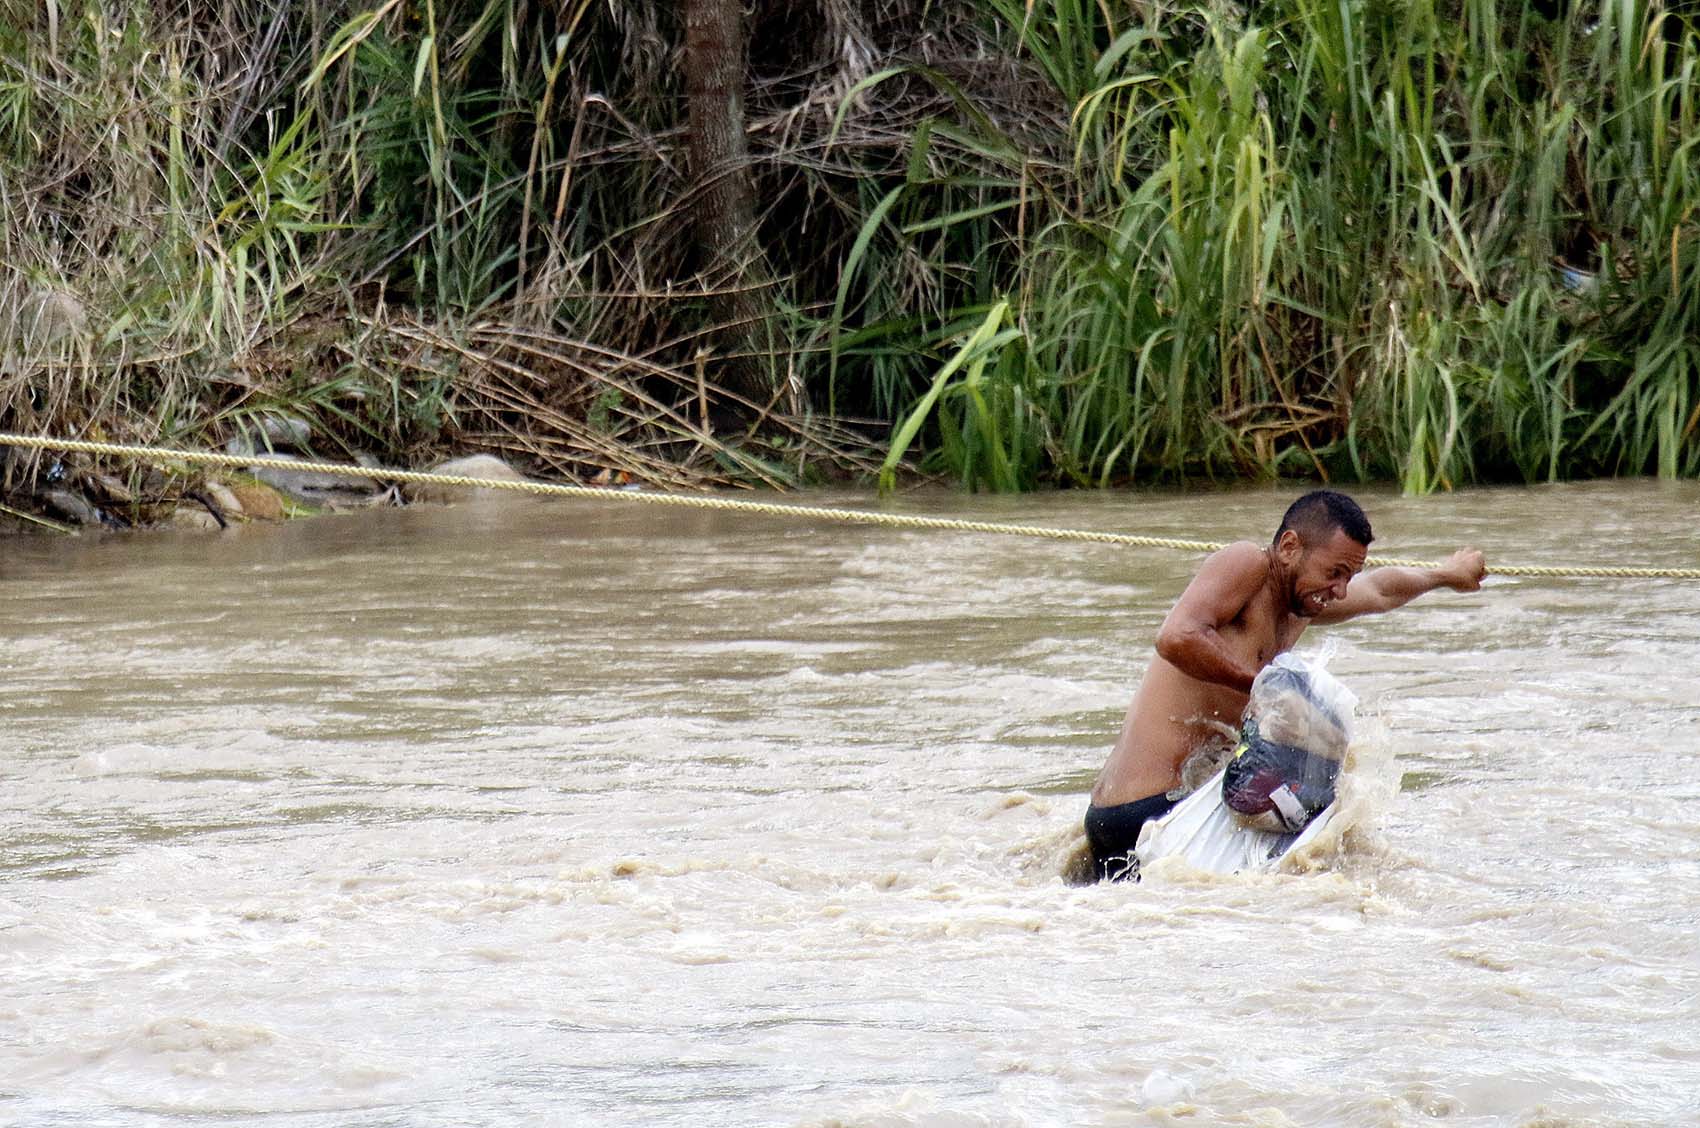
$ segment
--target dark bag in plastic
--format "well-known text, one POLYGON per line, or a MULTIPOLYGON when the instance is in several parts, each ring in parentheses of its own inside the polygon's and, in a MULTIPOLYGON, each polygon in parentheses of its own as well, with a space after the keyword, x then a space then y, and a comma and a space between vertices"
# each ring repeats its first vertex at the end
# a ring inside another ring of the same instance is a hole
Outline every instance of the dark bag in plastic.
POLYGON ((1222 800, 1243 826, 1280 833, 1297 833, 1334 800, 1334 788, 1350 737, 1349 722, 1357 698, 1319 665, 1291 654, 1282 654, 1255 679, 1238 743, 1223 773, 1222 800))

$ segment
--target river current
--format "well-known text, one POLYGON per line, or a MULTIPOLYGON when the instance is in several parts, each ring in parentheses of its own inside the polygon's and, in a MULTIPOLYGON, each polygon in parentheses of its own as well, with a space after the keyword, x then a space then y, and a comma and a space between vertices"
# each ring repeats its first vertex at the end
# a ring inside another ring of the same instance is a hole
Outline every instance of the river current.
MULTIPOLYGON (((1307 634, 1336 640, 1330 669, 1361 698, 1354 773, 1362 784, 1349 831, 1305 872, 1214 878, 1167 870, 1138 885, 1073 886, 1063 879, 1090 785, 1148 660, 1155 629, 1199 562, 1175 552, 650 509, 613 500, 419 507, 196 535, 8 539, 0 549, 0 1124, 38 1126, 808 1125, 868 1128, 1105 1125, 1632 1125, 1700 1123, 1700 586, 1672 580, 1490 580, 1479 594, 1433 593, 1399 611, 1307 634)), ((1695 566, 1700 485, 1635 481, 1465 492, 1423 499, 1363 491, 1381 554, 1432 558, 1474 543, 1491 563, 1695 566)), ((1205 539, 1268 538, 1292 490, 901 499, 895 510, 1205 539)))

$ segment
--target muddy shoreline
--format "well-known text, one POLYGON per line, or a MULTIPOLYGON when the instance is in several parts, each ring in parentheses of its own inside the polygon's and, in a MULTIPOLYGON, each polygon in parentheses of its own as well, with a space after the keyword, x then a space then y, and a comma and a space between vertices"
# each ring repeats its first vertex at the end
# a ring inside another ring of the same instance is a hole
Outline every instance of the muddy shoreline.
MULTIPOLYGON (((85 529, 127 531, 165 528, 210 532, 249 522, 278 522, 307 516, 422 503, 449 503, 504 491, 460 485, 389 482, 377 458, 357 451, 355 459, 319 457, 305 438, 295 443, 286 435, 268 435, 263 445, 243 439, 232 440, 225 454, 254 457, 254 464, 209 469, 162 455, 157 463, 134 461, 125 466, 84 454, 4 449, 5 491, 0 500, 0 533, 66 535, 85 529), (313 468, 328 463, 346 467, 347 473, 332 473, 313 468), (369 477, 356 472, 364 468, 376 472, 369 477)), ((422 469, 447 476, 503 482, 534 481, 515 466, 490 454, 439 459, 422 469)), ((614 486, 624 483, 608 480, 581 484, 614 486)))

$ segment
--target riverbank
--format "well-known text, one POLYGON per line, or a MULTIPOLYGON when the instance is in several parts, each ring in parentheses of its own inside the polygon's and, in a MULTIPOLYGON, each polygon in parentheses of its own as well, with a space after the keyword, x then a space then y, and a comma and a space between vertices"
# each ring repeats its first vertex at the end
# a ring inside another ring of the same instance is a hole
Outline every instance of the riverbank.
MULTIPOLYGON (((46 483, 28 495, 32 508, 0 503, 0 531, 44 530, 65 535, 86 528, 121 530, 164 527, 189 530, 214 530, 252 521, 272 522, 314 515, 416 503, 451 503, 518 489, 525 484, 543 485, 492 455, 475 455, 447 460, 422 471, 400 471, 379 466, 370 456, 348 463, 325 462, 278 441, 270 451, 250 450, 241 442, 228 454, 141 448, 54 451, 51 445, 43 445, 46 483), (128 457, 129 472, 125 478, 97 467, 128 457)), ((592 485, 617 486, 626 482, 606 476, 592 485)), ((27 448, 7 447, 8 458, 27 448)), ((78 443, 76 447, 105 447, 109 444, 78 443)))
MULTIPOLYGON (((164 527, 193 530, 215 530, 250 521, 279 521, 323 512, 365 508, 401 502, 401 493, 370 478, 293 469, 269 463, 305 459, 281 441, 273 451, 254 451, 248 443, 234 442, 232 455, 256 457, 253 465, 208 470, 168 456, 130 461, 48 449, 35 453, 16 446, 5 448, 7 476, 17 466, 26 485, 10 493, 0 517, 12 530, 72 533, 84 528, 119 530, 164 527), (27 484, 32 476, 37 483, 32 490, 27 484)), ((515 473, 496 459, 480 468, 490 473, 515 473)), ((361 464, 347 463, 351 471, 361 464)))
POLYGON ((678 5, 574 6, 537 12, 483 3, 108 5, 67 0, 0 25, 0 428, 220 448, 257 417, 281 410, 313 423, 316 453, 413 467, 480 450, 557 481, 624 475, 666 490, 721 484, 790 486, 877 474, 892 451, 973 490, 1314 476, 1435 492, 1473 483, 1700 473, 1700 31, 1675 4, 1337 6, 1313 0, 1125 6, 1086 3, 696 4, 748 22, 714 43, 746 67, 691 86, 710 37, 688 38, 678 5), (704 88, 744 118, 710 115, 748 150, 703 167, 704 88), (751 222, 727 236, 710 205, 735 184, 751 222))
POLYGON ((809 449, 797 446, 795 471, 764 463, 739 447, 720 473, 689 474, 678 465, 670 483, 659 483, 604 466, 593 474, 567 479, 535 471, 535 459, 523 462, 533 473, 488 452, 442 458, 416 468, 386 465, 372 452, 344 447, 341 459, 319 455, 312 425, 298 417, 274 413, 252 419, 254 426, 228 441, 222 451, 0 434, 0 467, 9 486, 0 502, 0 531, 43 530, 65 534, 84 527, 214 529, 252 520, 275 521, 315 514, 414 503, 444 503, 500 492, 672 486, 675 492, 694 492, 715 486, 759 484, 781 489, 803 482, 846 481, 858 470, 865 480, 873 463, 846 451, 816 452, 812 473, 807 472, 809 449), (765 469, 758 483, 734 471, 742 465, 765 469))

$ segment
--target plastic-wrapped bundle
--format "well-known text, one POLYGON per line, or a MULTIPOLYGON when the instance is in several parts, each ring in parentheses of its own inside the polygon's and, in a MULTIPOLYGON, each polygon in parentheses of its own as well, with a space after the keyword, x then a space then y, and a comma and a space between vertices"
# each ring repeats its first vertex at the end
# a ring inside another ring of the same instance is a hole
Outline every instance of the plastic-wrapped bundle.
POLYGON ((1357 697, 1317 663, 1289 653, 1280 655, 1258 675, 1253 684, 1239 742, 1223 773, 1222 800, 1244 827, 1278 833, 1297 833, 1334 800, 1334 785, 1350 739, 1350 724, 1357 697))

